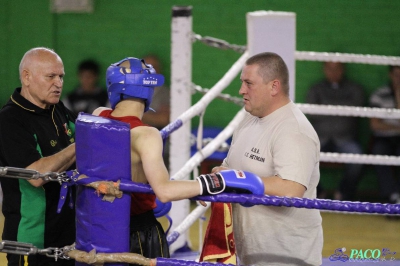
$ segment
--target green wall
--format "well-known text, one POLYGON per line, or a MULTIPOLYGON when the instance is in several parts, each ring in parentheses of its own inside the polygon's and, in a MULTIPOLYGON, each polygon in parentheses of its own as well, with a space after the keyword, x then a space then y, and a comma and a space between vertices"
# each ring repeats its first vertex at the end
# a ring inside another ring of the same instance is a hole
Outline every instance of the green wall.
MULTIPOLYGON (((154 0, 141 1, 131 0, 94 0, 94 12, 90 14, 65 13, 61 14, 50 13, 50 1, 0 0, 0 104, 4 104, 15 87, 19 86, 18 73, 18 64, 24 52, 33 46, 47 46, 55 49, 63 59, 66 72, 64 92, 70 91, 76 84, 76 66, 80 60, 90 57, 98 59, 104 71, 109 64, 127 56, 140 56, 153 51, 161 56, 167 78, 169 83, 169 74, 171 27, 171 8, 175 5, 191 5, 193 9, 193 31, 203 36, 210 36, 226 40, 230 43, 242 45, 246 45, 246 12, 261 10, 288 11, 296 13, 297 27, 297 51, 333 51, 353 53, 388 55, 400 55, 400 2, 385 0, 334 0, 330 1, 316 0, 301 1, 295 0, 252 0, 247 1, 229 0, 158 1, 154 0)), ((194 42, 193 49, 193 79, 195 83, 207 88, 214 85, 237 59, 240 55, 233 51, 223 51, 194 42)), ((386 67, 351 63, 348 67, 348 76, 362 84, 368 93, 387 81, 386 67)), ((321 63, 313 62, 296 62, 296 102, 302 102, 308 87, 322 76, 321 63)), ((217 101, 210 106, 206 116, 205 124, 225 126, 238 108, 228 103, 217 101), (222 112, 224 116, 216 116, 211 114, 222 112)), ((237 95, 239 84, 237 79, 225 92, 237 95)), ((197 101, 201 96, 193 96, 193 102, 197 101)))
MULTIPOLYGON (((129 0, 94 0, 94 12, 89 14, 66 13, 54 14, 50 12, 50 1, 0 0, 0 105, 4 104, 15 87, 19 86, 18 73, 18 66, 22 56, 29 49, 36 46, 45 46, 55 49, 63 59, 66 71, 64 93, 73 89, 77 82, 76 75, 76 67, 79 61, 86 58, 96 58, 101 64, 103 74, 109 64, 128 56, 140 57, 147 53, 157 53, 161 58, 168 83, 170 79, 170 70, 171 10, 173 5, 191 5, 193 9, 193 31, 203 36, 210 36, 228 41, 231 44, 246 45, 246 13, 259 10, 287 11, 296 13, 297 51, 338 52, 400 56, 400 1, 382 0, 246 0, 195 0, 191 1, 175 0, 149 0, 145 1, 129 0)), ((227 50, 223 51, 209 47, 198 42, 193 44, 193 81, 205 88, 211 88, 240 56, 237 52, 227 50)), ((387 66, 355 64, 348 64, 348 77, 362 84, 368 94, 387 81, 387 66)), ((321 63, 298 61, 296 65, 296 102, 303 102, 309 86, 322 77, 321 63)), ((208 107, 205 117, 205 125, 225 127, 240 108, 232 104, 217 100, 208 107)), ((366 147, 370 136, 367 119, 362 119, 361 139, 366 147)), ((224 92, 237 96, 240 83, 237 78, 224 92)), ((200 99, 201 95, 194 95, 193 103, 200 99)), ((194 119, 193 126, 198 122, 194 119)))

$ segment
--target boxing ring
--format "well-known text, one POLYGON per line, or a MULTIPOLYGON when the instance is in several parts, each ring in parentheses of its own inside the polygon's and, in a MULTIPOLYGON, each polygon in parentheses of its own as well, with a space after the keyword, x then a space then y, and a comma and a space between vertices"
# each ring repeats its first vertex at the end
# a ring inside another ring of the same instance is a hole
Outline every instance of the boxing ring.
MULTIPOLYGON (((0 251, 19 254, 41 254, 60 259, 76 258, 77 265, 90 265, 96 263, 107 263, 107 265, 127 265, 128 262, 143 265, 228 265, 223 264, 161 258, 149 259, 136 254, 129 253, 129 197, 126 192, 154 193, 150 186, 130 181, 129 156, 129 127, 119 122, 84 114, 77 119, 77 159, 78 171, 40 174, 34 171, 26 170, 21 174, 21 170, 9 168, 0 169, 0 175, 28 179, 42 178, 61 183, 60 209, 64 203, 69 187, 77 185, 77 244, 73 246, 41 249, 25 243, 0 242, 0 251), (99 153, 120 154, 114 157, 100 158, 99 153), (110 185, 107 189, 102 189, 98 186, 105 182, 110 185), (97 138, 99 132, 105 135, 101 138, 97 138), (113 141, 104 145, 104 139, 113 141)), ((202 139, 203 117, 208 105, 217 97, 241 105, 240 99, 221 93, 240 72, 247 58, 260 49, 249 38, 247 47, 233 45, 221 40, 192 33, 191 24, 191 7, 180 7, 173 10, 172 35, 172 73, 171 86, 172 107, 171 117, 174 121, 160 131, 164 140, 171 138, 170 167, 171 179, 178 180, 189 179, 191 175, 198 176, 198 166, 228 139, 244 117, 245 112, 242 108, 220 134, 203 147, 202 139), (218 48, 235 50, 242 54, 221 79, 209 90, 193 84, 191 80, 191 44, 196 40, 218 48), (197 143, 198 151, 190 157, 190 120, 200 115, 200 122, 197 143), (191 106, 190 99, 193 91, 201 92, 205 95, 195 104, 191 106)), ((314 209, 324 211, 374 215, 400 215, 400 204, 388 204, 300 198, 221 193, 213 196, 200 196, 190 199, 211 202, 221 202, 314 209)), ((287 46, 288 55, 282 57, 290 61, 287 66, 294 72, 294 60, 323 61, 337 61, 349 63, 356 63, 390 65, 400 65, 400 57, 369 56, 350 54, 303 52, 295 52, 292 44, 287 46)), ((303 104, 297 104, 305 114, 374 117, 400 119, 400 110, 393 110, 362 107, 328 106, 303 104)), ((189 200, 173 203, 170 214, 175 223, 166 239, 171 246, 180 239, 185 243, 186 231, 207 211, 208 207, 199 206, 189 213, 189 200)), ((365 164, 400 165, 400 158, 392 156, 355 155, 332 153, 321 153, 320 161, 365 164)), ((259 29, 258 18, 272 16, 274 21, 278 17, 279 23, 289 18, 289 28, 293 28, 293 14, 278 12, 255 12, 247 15, 249 20, 255 19, 248 24, 254 26, 253 30, 259 29)), ((294 89, 294 76, 290 87, 294 89)), ((269 47, 267 51, 278 52, 269 47)), ((294 91, 290 93, 294 100, 294 91)))

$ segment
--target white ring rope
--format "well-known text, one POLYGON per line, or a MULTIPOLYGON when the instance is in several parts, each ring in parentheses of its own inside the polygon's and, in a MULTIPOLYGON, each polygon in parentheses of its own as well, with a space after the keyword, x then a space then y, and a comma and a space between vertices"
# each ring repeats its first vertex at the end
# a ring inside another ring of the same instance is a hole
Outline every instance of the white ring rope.
POLYGON ((232 66, 220 80, 211 88, 209 93, 208 93, 198 102, 191 107, 177 118, 177 120, 181 120, 183 124, 191 120, 194 116, 198 115, 205 110, 205 109, 213 99, 215 99, 232 81, 238 74, 241 71, 242 67, 249 56, 248 52, 246 51, 232 66))
POLYGON ((389 165, 400 166, 400 156, 378 155, 355 154, 338 153, 334 153, 320 152, 320 161, 323 162, 346 163, 360 164, 381 165, 389 165))
POLYGON ((372 64, 377 65, 396 65, 400 66, 400 57, 392 56, 370 55, 343 53, 314 52, 309 51, 295 51, 295 59, 301 61, 320 61, 324 62, 328 61, 348 63, 372 64))
POLYGON ((400 110, 398 109, 381 108, 361 107, 350 106, 332 105, 303 104, 297 103, 296 104, 300 109, 303 113, 308 114, 324 115, 343 116, 349 116, 364 117, 373 118, 394 119, 400 119, 400 110))
POLYGON ((234 129, 238 127, 239 124, 243 119, 245 115, 245 110, 241 109, 226 127, 211 141, 202 149, 194 154, 176 174, 172 176, 172 179, 177 180, 181 180, 188 176, 192 170, 200 164, 203 160, 209 156, 218 149, 221 145, 223 143, 233 134, 234 129))
MULTIPOLYGON (((395 65, 400 66, 400 57, 395 56, 370 55, 347 53, 333 53, 325 52, 303 51, 295 51, 295 59, 301 61, 319 61, 323 62, 330 61, 334 62, 351 63, 369 64, 376 65, 395 65)), ((231 44, 224 40, 208 36, 204 37, 196 33, 192 33, 192 37, 193 41, 199 41, 209 46, 221 49, 231 49, 241 53, 246 50, 246 46, 242 46, 234 44, 231 44)))
POLYGON ((167 235, 171 235, 173 233, 177 233, 180 235, 186 232, 200 217, 204 215, 204 213, 208 210, 211 205, 211 203, 209 202, 205 202, 207 206, 202 206, 200 205, 195 208, 181 223, 181 224, 176 227, 173 232, 171 232, 167 235))
MULTIPOLYGON (((400 110, 392 108, 375 108, 359 106, 352 106, 330 105, 306 104, 296 103, 296 104, 304 114, 326 115, 339 116, 348 116, 363 117, 372 118, 395 119, 400 119, 400 110)), ((216 97, 226 101, 235 103, 236 105, 243 106, 243 99, 238 97, 232 96, 228 94, 220 94, 216 97)), ((193 90, 201 93, 206 94, 209 90, 193 83, 192 85, 193 90)))

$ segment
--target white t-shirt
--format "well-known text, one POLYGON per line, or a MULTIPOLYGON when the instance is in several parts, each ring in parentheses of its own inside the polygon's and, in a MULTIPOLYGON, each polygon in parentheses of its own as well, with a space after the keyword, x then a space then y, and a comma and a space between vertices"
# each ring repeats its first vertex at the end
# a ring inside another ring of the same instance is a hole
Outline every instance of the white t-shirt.
MULTIPOLYGON (((266 117, 260 118, 247 114, 239 127, 234 133, 232 143, 227 157, 222 165, 233 169, 249 171, 261 177, 279 176, 284 179, 295 181, 306 187, 305 198, 316 198, 316 187, 319 181, 319 156, 320 146, 317 134, 305 116, 294 103, 290 102, 266 117)), ((320 211, 315 209, 278 207, 258 205, 249 208, 233 203, 233 221, 235 242, 240 263, 244 265, 322 265, 322 254, 323 238, 320 211)))

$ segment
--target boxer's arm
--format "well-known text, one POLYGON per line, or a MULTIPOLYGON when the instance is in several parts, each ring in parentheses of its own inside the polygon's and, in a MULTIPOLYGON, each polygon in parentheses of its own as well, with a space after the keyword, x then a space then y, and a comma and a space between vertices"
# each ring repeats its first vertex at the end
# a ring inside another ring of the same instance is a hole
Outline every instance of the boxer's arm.
POLYGON ((165 166, 162 155, 162 151, 163 145, 160 133, 156 128, 148 127, 138 127, 131 130, 131 147, 134 153, 138 153, 142 162, 143 170, 147 180, 154 191, 157 197, 161 202, 165 202, 189 198, 199 195, 200 191, 200 185, 198 181, 192 180, 171 180, 168 171, 165 166))
POLYGON ((249 172, 235 171, 224 171, 214 174, 201 175, 194 180, 170 180, 169 175, 162 158, 162 141, 160 133, 157 129, 148 127, 141 127, 131 130, 131 141, 132 149, 139 153, 141 159, 144 172, 149 183, 153 189, 157 197, 161 202, 165 202, 193 197, 199 195, 203 195, 218 194, 224 191, 228 192, 262 194, 264 190, 262 181, 259 177, 249 172))

